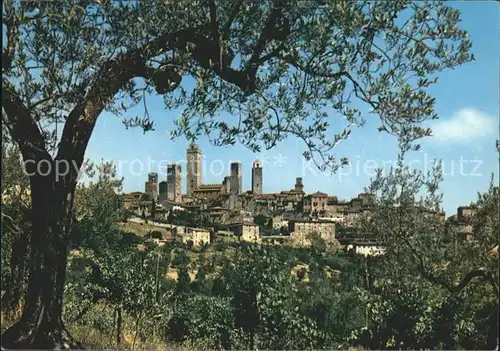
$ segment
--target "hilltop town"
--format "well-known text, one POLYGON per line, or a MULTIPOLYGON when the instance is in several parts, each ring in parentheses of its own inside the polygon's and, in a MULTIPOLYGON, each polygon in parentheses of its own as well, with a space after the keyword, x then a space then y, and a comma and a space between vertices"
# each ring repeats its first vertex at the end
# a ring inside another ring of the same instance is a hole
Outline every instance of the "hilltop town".
MULTIPOLYGON (((380 254, 385 250, 377 238, 361 238, 357 233, 357 229, 364 219, 369 218, 375 204, 375 194, 362 193, 347 201, 320 191, 309 194, 304 193, 303 178, 297 177, 293 188, 275 193, 263 193, 264 171, 261 161, 253 162, 251 174, 251 190, 245 191, 242 186, 242 164, 236 161, 230 164, 230 173, 218 184, 202 184, 201 149, 192 142, 186 151, 187 169, 185 180, 187 193, 182 195, 182 169, 180 164, 173 163, 168 165, 167 179, 159 182, 158 173, 149 173, 144 192, 134 192, 123 195, 124 208, 138 221, 149 220, 164 228, 164 236, 155 239, 160 243, 165 237, 172 238, 176 237, 185 242, 191 241, 196 246, 211 243, 217 235, 249 242, 266 242, 274 244, 311 245, 311 235, 319 235, 327 244, 347 246, 362 254, 380 254)), ((456 228, 462 238, 466 238, 472 229, 466 220, 473 215, 473 208, 463 206, 458 208, 457 213, 445 219, 445 212, 434 213, 424 208, 421 209, 423 215, 430 214, 456 228)))

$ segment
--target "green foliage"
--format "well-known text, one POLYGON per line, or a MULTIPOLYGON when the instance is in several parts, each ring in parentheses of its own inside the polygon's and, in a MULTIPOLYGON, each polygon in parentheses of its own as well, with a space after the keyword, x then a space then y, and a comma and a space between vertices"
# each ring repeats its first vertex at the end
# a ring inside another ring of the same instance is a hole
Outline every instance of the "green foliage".
POLYGON ((206 348, 213 349, 228 349, 230 346, 230 333, 233 328, 233 311, 229 299, 195 294, 187 296, 177 304, 173 311, 173 315, 169 322, 165 331, 165 339, 172 340, 178 342, 189 340, 202 343, 206 348))
MULTIPOLYGON (((2 310, 17 308, 18 303, 25 286, 26 278, 25 269, 29 254, 29 243, 32 230, 30 220, 31 201, 28 176, 24 172, 20 150, 17 146, 11 144, 7 139, 2 144, 2 195, 1 220, 2 224, 1 237, 1 267, 0 271, 2 298, 2 310)), ((5 137, 4 129, 2 125, 2 137, 5 137)))
POLYGON ((72 231, 71 244, 73 248, 89 248, 96 252, 100 252, 115 247, 120 242, 121 236, 118 225, 124 214, 122 201, 118 193, 121 192, 123 179, 116 179, 116 167, 111 163, 103 163, 97 167, 95 164, 87 163, 84 169, 84 173, 87 178, 87 183, 83 182, 78 185, 76 190, 75 197, 76 210, 75 212, 76 220, 72 231))
POLYGON ((327 247, 325 242, 323 238, 316 232, 312 232, 308 235, 307 239, 310 240, 312 249, 317 252, 320 253, 325 251, 327 247))
POLYGON ((242 339, 247 340, 246 348, 282 349, 299 348, 309 348, 321 345, 322 336, 314 322, 306 316, 299 313, 297 301, 291 297, 296 293, 295 279, 286 270, 286 265, 275 256, 272 249, 259 246, 247 246, 241 248, 237 253, 235 264, 230 277, 230 286, 235 314, 235 329, 241 329, 240 336, 247 335, 242 339))
POLYGON ((202 218, 200 214, 194 214, 187 211, 181 211, 177 210, 175 211, 171 210, 167 218, 167 223, 181 226, 194 227, 199 227, 202 222, 202 218))
POLYGON ((171 264, 173 268, 178 268, 183 266, 187 266, 189 263, 189 258, 183 251, 179 251, 181 252, 176 253, 173 260, 171 264))
MULTIPOLYGON (((429 89, 436 81, 438 72, 456 67, 474 59, 468 33, 459 27, 460 11, 439 1, 321 2, 313 1, 248 4, 244 2, 220 1, 215 3, 200 1, 179 1, 174 4, 156 0, 146 0, 129 6, 107 1, 78 4, 65 0, 40 4, 9 1, 2 7, 9 34, 2 72, 9 85, 4 87, 30 110, 30 119, 63 124, 71 111, 78 111, 88 102, 100 107, 88 112, 94 122, 104 108, 116 114, 123 114, 150 94, 161 94, 168 109, 184 107, 173 136, 185 135, 190 140, 210 130, 209 136, 215 145, 233 144, 238 140, 253 150, 272 147, 288 136, 299 136, 306 144, 305 158, 314 158, 320 167, 339 168, 347 159, 337 160, 330 152, 339 141, 348 137, 352 129, 334 130, 328 115, 333 112, 345 117, 348 125, 363 125, 364 119, 356 101, 369 107, 381 117, 381 131, 427 135, 430 131, 417 127, 421 121, 436 116, 429 89), (241 122, 219 118, 222 111, 240 114, 241 122), (189 76, 196 81, 194 86, 182 84, 189 76)), ((124 122, 127 127, 140 126, 146 131, 154 130, 154 123, 145 107, 144 117, 128 117, 124 122)), ((48 129, 45 136, 55 148, 57 135, 48 129)), ((7 99, 6 114, 14 114, 13 99, 7 99)), ((83 126, 76 113, 69 120, 83 126)))
POLYGON ((206 275, 206 271, 205 254, 202 252, 200 252, 198 262, 198 267, 194 282, 191 283, 192 290, 199 293, 208 295, 211 290, 210 282, 207 279, 206 275))
POLYGON ((408 139, 401 141, 402 150, 397 166, 384 176, 380 169, 369 190, 379 195, 372 215, 364 221, 362 231, 367 235, 372 235, 382 240, 386 248, 386 254, 376 260, 376 264, 366 270, 366 280, 374 283, 361 294, 368 311, 367 328, 354 333, 354 338, 361 346, 371 348, 409 348, 413 349, 426 348, 454 349, 463 348, 494 348, 497 342, 497 322, 485 326, 485 320, 493 321, 492 316, 498 309, 498 260, 490 251, 498 242, 496 236, 499 230, 498 211, 499 206, 498 187, 491 185, 487 193, 479 195, 478 204, 472 204, 477 213, 469 220, 472 230, 471 239, 460 243, 454 229, 445 225, 444 218, 440 213, 441 195, 438 188, 443 175, 438 162, 426 175, 405 165, 405 157, 412 148, 408 139), (483 315, 486 306, 491 310, 483 315), (423 194, 419 202, 416 197, 423 194))
POLYGON ((263 227, 267 227, 269 222, 269 218, 265 216, 261 215, 256 215, 258 216, 254 216, 254 223, 258 225, 263 227))
POLYGON ((100 301, 104 301, 116 308, 122 308, 130 314, 134 316, 154 314, 158 306, 159 298, 168 292, 161 289, 160 279, 166 271, 168 264, 168 259, 161 259, 161 252, 153 251, 138 251, 130 250, 110 251, 96 255, 91 251, 84 251, 83 256, 73 258, 68 275, 68 281, 66 285, 66 293, 77 299, 79 305, 84 306, 100 301))
POLYGON ((363 328, 353 333, 350 343, 372 349, 458 349, 465 348, 490 349, 496 345, 498 323, 494 316, 498 311, 498 306, 494 307, 489 303, 485 304, 480 294, 483 289, 471 294, 471 291, 454 294, 442 294, 431 283, 417 279, 409 279, 404 282, 397 282, 386 284, 380 294, 369 296, 360 291, 361 302, 366 303, 368 315, 370 319, 368 328, 363 328), (486 316, 478 318, 485 307, 490 309, 486 316), (485 326, 486 321, 493 324, 485 326))
POLYGON ((181 296, 181 298, 184 294, 188 294, 191 290, 190 286, 191 280, 188 271, 187 259, 185 259, 181 261, 183 262, 178 266, 177 272, 178 276, 177 277, 177 281, 175 291, 176 295, 181 296))

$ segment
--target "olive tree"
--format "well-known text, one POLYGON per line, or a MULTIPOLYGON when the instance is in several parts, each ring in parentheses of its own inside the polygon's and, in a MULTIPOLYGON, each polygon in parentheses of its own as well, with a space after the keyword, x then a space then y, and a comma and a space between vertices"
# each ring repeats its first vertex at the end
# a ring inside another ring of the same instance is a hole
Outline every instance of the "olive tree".
POLYGON ((255 151, 271 148, 289 135, 304 140, 304 157, 313 159, 319 168, 335 170, 347 160, 335 158, 331 151, 338 142, 349 135, 351 126, 363 125, 364 116, 352 103, 358 100, 380 118, 380 129, 392 133, 429 134, 417 126, 427 118, 435 118, 434 100, 427 91, 442 70, 454 68, 473 59, 466 31, 459 28, 460 12, 438 1, 351 1, 323 0, 292 2, 281 0, 250 2, 239 0, 147 0, 131 2, 102 0, 20 1, 3 1, 2 16, 5 39, 2 54, 2 119, 14 141, 19 145, 30 178, 33 230, 30 242, 30 278, 21 319, 4 333, 2 340, 5 346, 29 346, 47 348, 59 343, 65 336, 61 315, 68 242, 77 176, 97 120, 105 110, 123 116, 126 127, 140 126, 146 131, 154 128, 153 116, 149 115, 145 98, 152 93, 162 95, 167 109, 183 107, 172 134, 193 139, 209 131, 214 145, 234 144, 238 141, 255 151), (144 117, 126 116, 127 109, 144 100, 144 117), (234 117, 222 119, 223 110, 234 117), (57 168, 67 169, 62 177, 57 168))
POLYGON ((471 238, 462 242, 454 227, 446 224, 444 211, 441 210, 442 195, 439 191, 439 185, 442 180, 442 170, 441 163, 436 161, 431 169, 426 172, 411 168, 405 164, 411 146, 406 142, 401 143, 402 150, 396 167, 390 170, 389 175, 384 175, 384 170, 380 169, 368 190, 377 195, 375 209, 369 218, 364 219, 363 231, 380 239, 386 248, 386 257, 391 263, 387 273, 394 278, 401 279, 419 276, 453 294, 461 291, 471 284, 488 284, 492 295, 498 298, 499 294, 498 282, 498 261, 491 251, 498 246, 498 231, 500 227, 498 216, 499 202, 498 187, 491 184, 488 192, 478 195, 478 200, 472 204, 475 214, 470 218, 471 238))
POLYGON ((367 264, 367 290, 359 296, 366 304, 371 326, 364 329, 357 341, 365 347, 374 348, 398 347, 415 349, 426 348, 494 348, 498 343, 498 257, 499 207, 500 199, 498 189, 492 182, 487 192, 478 195, 478 199, 470 205, 475 212, 469 219, 471 232, 468 240, 460 240, 456 229, 447 223, 441 209, 442 195, 439 190, 439 185, 442 180, 442 169, 439 161, 426 172, 410 168, 406 163, 409 157, 410 145, 407 140, 401 140, 401 153, 396 166, 386 176, 381 168, 368 189, 377 196, 372 214, 363 220, 361 230, 364 234, 378 238, 385 247, 385 254, 379 260, 377 266, 367 264))

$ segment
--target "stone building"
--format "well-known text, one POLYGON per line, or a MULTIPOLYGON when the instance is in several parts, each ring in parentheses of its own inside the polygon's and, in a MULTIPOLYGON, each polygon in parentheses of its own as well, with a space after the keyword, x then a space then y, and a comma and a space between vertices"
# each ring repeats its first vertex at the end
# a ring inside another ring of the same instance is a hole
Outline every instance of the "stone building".
POLYGON ((339 202, 337 196, 328 196, 327 199, 326 208, 325 213, 326 211, 326 217, 329 217, 334 214, 337 214, 339 206, 339 202))
POLYGON ((225 193, 229 194, 230 192, 230 176, 225 176, 222 183, 224 192, 225 193))
POLYGON ((232 162, 230 166, 230 192, 234 194, 240 194, 242 191, 242 166, 240 162, 232 162))
POLYGON ((326 213, 327 207, 328 198, 328 194, 318 191, 318 192, 305 196, 303 200, 303 212, 310 215, 317 216, 322 216, 326 213))
POLYGON ((242 241, 258 243, 261 241, 260 234, 260 229, 258 225, 253 223, 247 222, 237 222, 239 223, 234 223, 221 226, 220 229, 230 231, 238 238, 242 241))
POLYGON ((168 185, 167 181, 161 181, 159 184, 159 199, 160 201, 164 201, 168 199, 168 185))
POLYGON ((474 215, 476 211, 473 207, 467 206, 460 206, 459 208, 458 206, 457 212, 458 218, 463 219, 467 218, 469 219, 474 216, 474 215))
POLYGON ((167 168, 167 200, 175 202, 182 202, 181 184, 181 166, 178 164, 169 164, 167 168))
POLYGON ((211 232, 208 230, 200 228, 196 228, 177 226, 172 229, 171 233, 174 240, 179 241, 185 243, 192 241, 193 245, 197 247, 201 246, 205 244, 211 244, 211 232))
POLYGON ((224 186, 221 184, 201 184, 193 191, 192 196, 197 199, 217 199, 224 191, 224 186))
POLYGON ((263 169, 260 161, 254 161, 252 169, 252 193, 255 194, 262 194, 263 188, 263 169))
POLYGON ((306 241, 309 234, 316 232, 323 239, 327 242, 332 242, 335 238, 335 223, 330 221, 316 221, 300 220, 294 219, 296 220, 290 220, 288 224, 289 226, 289 231, 293 237, 298 239, 301 241, 306 241))
POLYGON ((201 183, 202 176, 201 167, 201 152, 197 145, 193 143, 191 143, 187 150, 187 165, 186 188, 186 192, 189 197, 197 188, 201 183))
MULTIPOLYGON (((140 192, 133 192, 126 194, 122 195, 122 200, 124 208, 139 217, 143 216, 145 217, 149 217, 152 211, 153 201, 150 200, 150 195, 140 192)), ((158 210, 162 207, 156 206, 156 210, 158 210)))
POLYGON ((148 176, 148 180, 145 184, 145 192, 148 196, 150 201, 151 200, 158 200, 158 174, 156 173, 149 173, 148 176))
POLYGON ((377 256, 385 254, 385 247, 378 245, 352 245, 352 244, 347 246, 347 250, 353 250, 356 254, 366 256, 377 256))
POLYGON ((204 223, 208 222, 212 225, 220 225, 227 222, 230 217, 230 215, 231 211, 229 209, 218 206, 214 206, 207 209, 202 212, 202 214, 204 217, 204 223))
POLYGON ((123 194, 122 196, 122 200, 124 208, 128 210, 132 210, 142 201, 146 201, 148 196, 141 192, 130 192, 132 193, 123 194))
POLYGON ((288 229, 289 219, 290 218, 286 218, 282 215, 279 215, 271 217, 271 224, 272 228, 276 230, 280 230, 283 228, 288 229))
POLYGON ((471 220, 475 214, 475 210, 473 207, 465 206, 461 206, 457 208, 457 213, 451 216, 446 220, 446 224, 448 228, 456 232, 456 237, 458 242, 467 240, 471 240, 471 236, 473 231, 471 220))
POLYGON ((361 204, 363 208, 371 207, 375 205, 376 199, 376 198, 375 194, 369 193, 360 193, 357 198, 361 200, 361 204))
POLYGON ((209 230, 198 228, 189 228, 188 233, 188 235, 191 234, 191 239, 193 242, 194 246, 201 246, 205 244, 210 244, 211 242, 211 234, 209 230))
POLYGON ((349 227, 356 227, 360 222, 363 214, 363 210, 360 208, 354 208, 348 207, 343 210, 343 220, 342 222, 344 226, 349 227))

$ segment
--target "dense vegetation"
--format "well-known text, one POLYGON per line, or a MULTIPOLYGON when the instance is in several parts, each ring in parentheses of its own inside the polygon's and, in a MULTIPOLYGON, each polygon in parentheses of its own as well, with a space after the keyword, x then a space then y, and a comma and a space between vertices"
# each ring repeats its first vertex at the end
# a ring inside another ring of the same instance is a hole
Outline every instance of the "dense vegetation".
MULTIPOLYGON (((161 247, 146 245, 142 238, 120 230, 122 209, 116 192, 122 182, 114 178, 113 167, 107 163, 99 168, 87 167, 92 180, 78 187, 77 209, 66 282, 63 317, 67 327, 75 339, 90 348, 145 347, 171 347, 178 344, 190 348, 277 349, 344 349, 350 347, 385 349, 493 349, 497 342, 498 289, 493 283, 498 278, 497 257, 491 255, 490 250, 495 245, 498 226, 498 188, 493 186, 477 200, 480 208, 473 232, 482 241, 459 244, 445 241, 452 234, 441 224, 412 215, 412 206, 405 206, 400 195, 388 190, 404 183, 413 185, 404 198, 409 201, 419 188, 436 180, 432 177, 421 177, 399 168, 388 176, 376 178, 371 186, 383 192, 378 198, 375 214, 364 226, 365 230, 381 229, 388 236, 387 255, 377 257, 366 257, 334 250, 314 235, 312 248, 300 248, 219 242, 200 248, 190 248, 174 241, 161 247), (478 276, 459 287, 454 285, 470 272, 480 269, 495 276, 493 281, 478 276), (425 272, 408 248, 400 250, 406 240, 415 244, 414 252, 425 255, 425 272), (391 224, 405 226, 406 238, 382 226, 391 224), (403 205, 404 217, 395 217, 402 208, 390 205, 396 199, 403 205), (445 263, 441 270, 433 267, 445 263)), ((7 324, 18 307, 6 302, 13 288, 26 289, 12 278, 21 267, 12 257, 16 233, 7 229, 2 239, 2 316, 7 324)), ((6 163, 12 170, 20 154, 9 148, 6 163)), ((8 172, 6 176, 6 191, 17 174, 8 172)), ((15 200, 4 204, 11 211, 20 206, 15 200)), ((430 202, 438 192, 431 191, 426 198, 430 202)))

